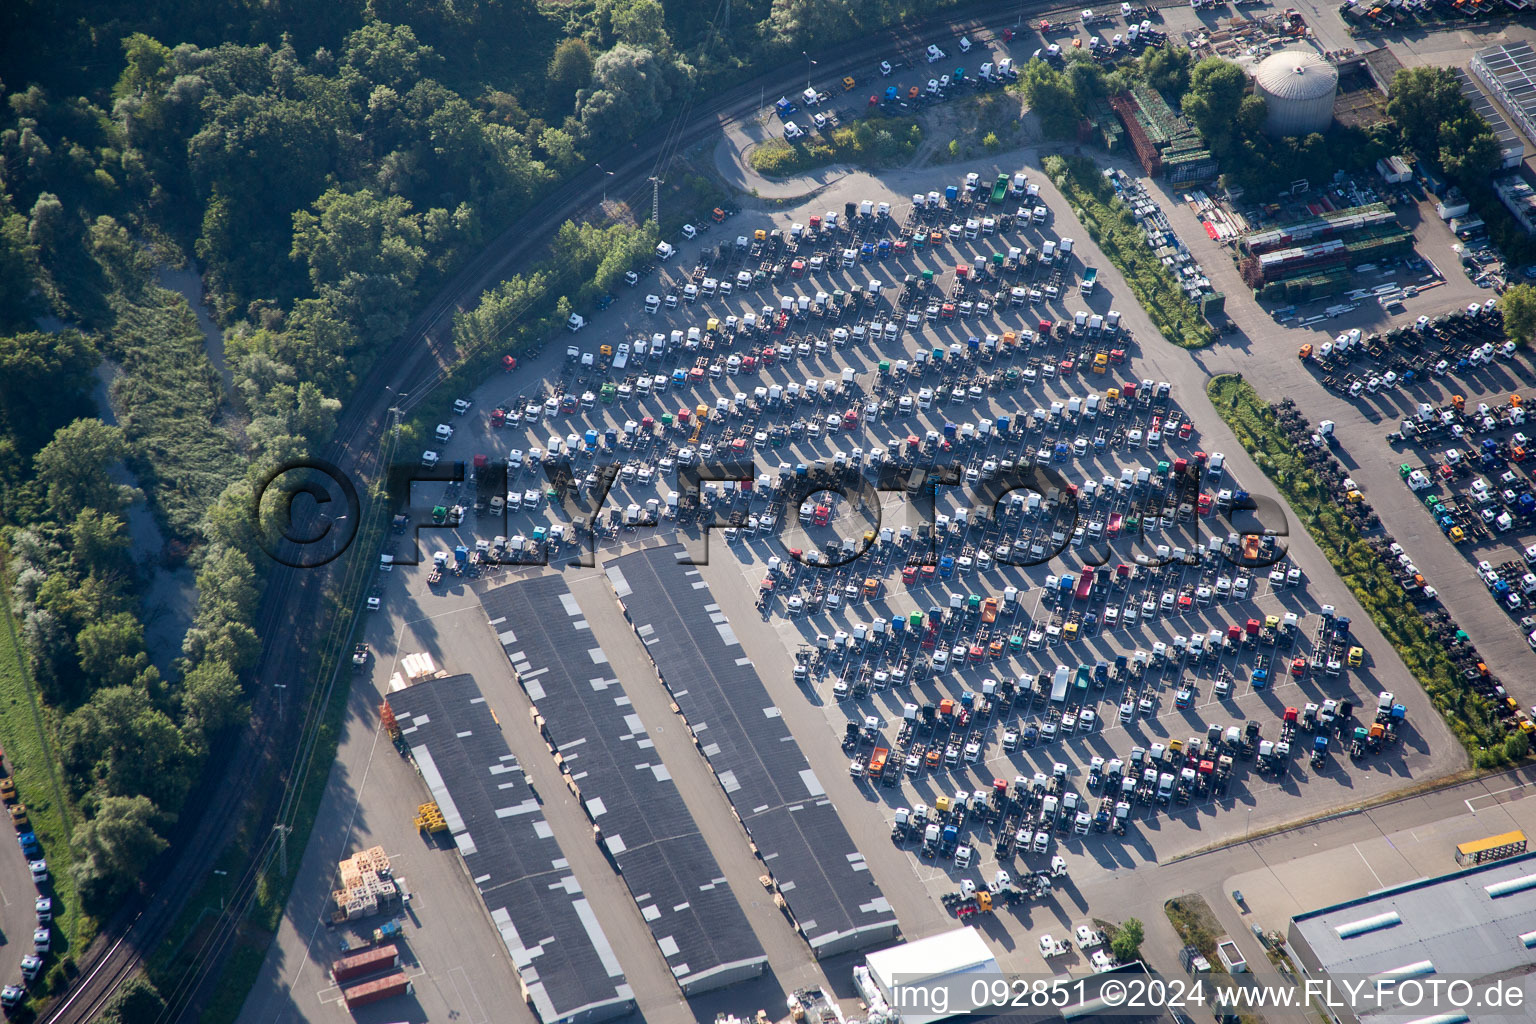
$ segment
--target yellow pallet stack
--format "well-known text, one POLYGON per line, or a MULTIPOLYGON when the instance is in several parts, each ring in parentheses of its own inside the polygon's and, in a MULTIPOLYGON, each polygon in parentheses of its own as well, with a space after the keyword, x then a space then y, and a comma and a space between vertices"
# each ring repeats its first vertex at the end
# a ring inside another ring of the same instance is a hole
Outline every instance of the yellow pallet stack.
POLYGON ((416 827, 421 831, 432 833, 447 831, 446 822, 436 801, 432 801, 419 805, 415 822, 416 827))

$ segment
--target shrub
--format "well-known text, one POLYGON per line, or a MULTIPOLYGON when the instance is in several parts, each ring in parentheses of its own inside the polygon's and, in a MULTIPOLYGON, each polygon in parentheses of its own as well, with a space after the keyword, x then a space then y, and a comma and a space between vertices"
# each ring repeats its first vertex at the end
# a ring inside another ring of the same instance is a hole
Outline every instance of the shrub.
POLYGON ((863 118, 795 144, 779 138, 765 141, 753 149, 749 161, 755 170, 767 176, 786 176, 834 163, 850 163, 868 167, 885 166, 903 161, 913 154, 921 140, 921 129, 916 123, 881 117, 863 118))

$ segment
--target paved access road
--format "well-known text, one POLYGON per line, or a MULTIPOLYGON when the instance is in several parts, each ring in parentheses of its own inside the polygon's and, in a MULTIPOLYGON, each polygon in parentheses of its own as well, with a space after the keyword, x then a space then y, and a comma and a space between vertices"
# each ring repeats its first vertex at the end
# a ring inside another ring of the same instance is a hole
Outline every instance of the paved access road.
MULTIPOLYGON (((1493 294, 1472 284, 1460 270, 1451 247, 1456 241, 1428 203, 1421 207, 1415 234, 1417 249, 1445 271, 1446 282, 1405 301, 1406 311, 1389 317, 1371 302, 1346 315, 1303 330, 1276 324, 1244 288, 1225 250, 1207 237, 1189 207, 1155 183, 1147 182, 1159 194, 1169 220, 1218 287, 1227 293, 1227 310, 1240 330, 1194 358, 1208 373, 1238 372, 1269 402, 1288 396, 1311 422, 1334 419, 1342 463, 1375 508, 1388 534, 1400 541, 1440 596, 1443 604, 1466 630, 1491 668, 1524 707, 1536 703, 1536 690, 1530 670, 1532 654, 1515 620, 1500 608, 1475 574, 1473 561, 1490 556, 1485 551, 1470 558, 1447 540, 1400 478, 1398 467, 1403 461, 1418 462, 1429 453, 1390 447, 1384 439, 1417 400, 1444 405, 1454 390, 1445 382, 1383 395, 1368 402, 1343 399, 1322 387, 1319 376, 1295 358, 1301 344, 1319 344, 1352 327, 1377 331, 1494 298, 1493 294)), ((1536 385, 1536 376, 1523 353, 1512 363, 1499 363, 1470 382, 1482 391, 1454 388, 1471 402, 1507 400, 1508 393, 1536 385)))

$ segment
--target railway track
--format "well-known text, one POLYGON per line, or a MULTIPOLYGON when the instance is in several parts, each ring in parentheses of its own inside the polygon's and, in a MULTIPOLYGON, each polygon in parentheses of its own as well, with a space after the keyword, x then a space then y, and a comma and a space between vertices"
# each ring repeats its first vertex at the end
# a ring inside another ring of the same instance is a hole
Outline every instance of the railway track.
MULTIPOLYGON (((251 726, 224 759, 225 772, 203 803, 206 811, 154 876, 162 882, 132 918, 117 921, 81 956, 75 984, 41 1016, 47 1024, 87 1024, 99 1015, 120 986, 146 962, 234 834, 249 794, 280 752, 294 752, 297 716, 279 716, 274 683, 300 676, 327 586, 333 583, 337 561, 319 569, 276 568, 269 576, 256 624, 264 646, 251 708, 251 726)), ((539 203, 538 212, 515 221, 449 280, 366 375, 341 418, 325 457, 355 480, 377 480, 381 440, 393 407, 409 408, 445 376, 458 358, 451 339, 454 314, 469 309, 486 289, 538 255, 563 221, 594 205, 610 187, 608 174, 593 169, 561 186, 539 203)), ((759 112, 762 94, 795 92, 804 75, 798 64, 764 75, 702 104, 675 137, 635 146, 606 165, 616 179, 645 182, 661 156, 692 145, 759 112)), ((894 27, 868 36, 865 43, 814 55, 820 66, 872 68, 895 52, 915 67, 927 43, 949 40, 962 33, 981 43, 1001 34, 986 29, 979 19, 955 20, 939 16, 915 25, 894 27)), ((192 968, 191 984, 167 994, 173 1012, 164 1019, 179 1019, 220 967, 235 928, 223 927, 192 968)), ((1024 2, 990 12, 990 21, 1000 25, 1010 16, 1074 19, 1077 8, 1024 2)), ((250 878, 263 860, 259 850, 247 871, 250 878)), ((1182 5, 1181 0, 1156 0, 1155 7, 1182 5)))

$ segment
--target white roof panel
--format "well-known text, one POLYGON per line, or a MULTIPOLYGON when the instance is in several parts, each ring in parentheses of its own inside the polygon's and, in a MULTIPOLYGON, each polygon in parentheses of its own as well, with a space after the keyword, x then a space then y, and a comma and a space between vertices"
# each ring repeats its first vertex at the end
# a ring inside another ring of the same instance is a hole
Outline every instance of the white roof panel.
POLYGON ((888 989, 895 977, 910 980, 939 977, 963 971, 998 970, 995 955, 976 929, 961 927, 948 932, 911 942, 907 942, 868 954, 867 965, 878 984, 888 989))

